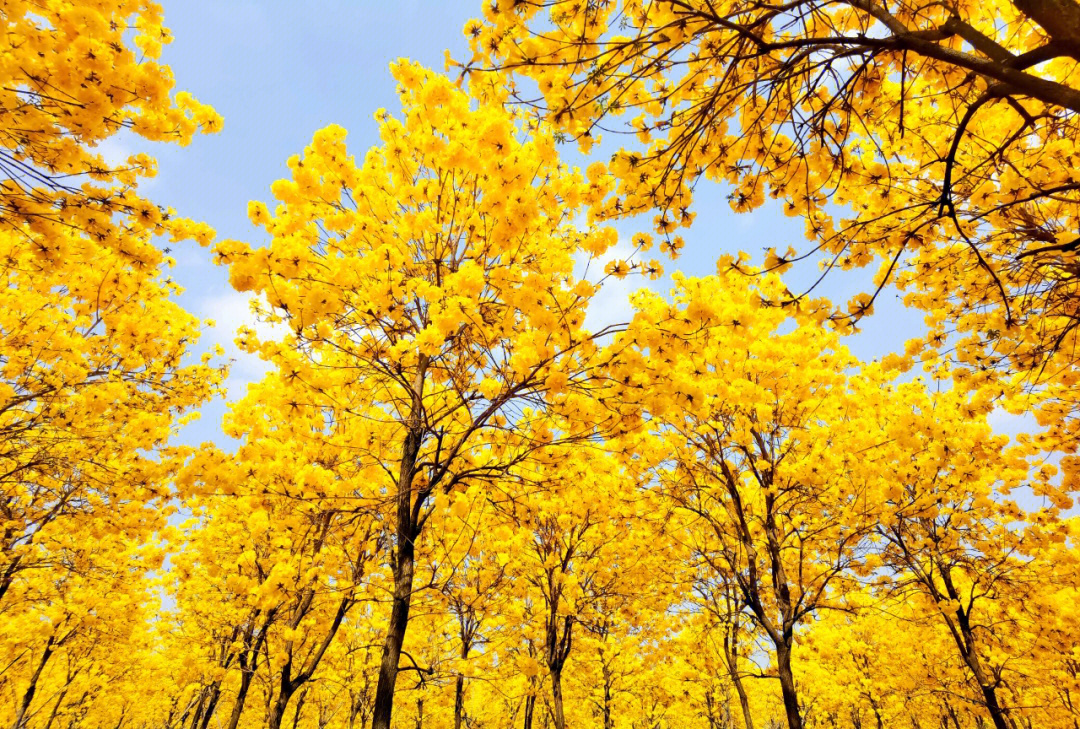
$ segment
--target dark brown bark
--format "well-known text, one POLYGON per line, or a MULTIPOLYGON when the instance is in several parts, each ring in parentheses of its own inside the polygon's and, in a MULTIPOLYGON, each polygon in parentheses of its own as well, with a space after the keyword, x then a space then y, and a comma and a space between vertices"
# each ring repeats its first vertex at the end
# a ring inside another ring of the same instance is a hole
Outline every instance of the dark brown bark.
POLYGON ((525 699, 524 716, 523 729, 532 729, 535 709, 536 695, 530 694, 525 699))
POLYGON ((723 644, 725 655, 725 662, 731 680, 736 690, 740 703, 740 707, 744 720, 745 729, 754 729, 753 719, 751 714, 748 696, 738 666, 738 637, 739 625, 737 617, 729 613, 734 612, 729 609, 728 624, 725 628, 725 632, 723 644))
MULTIPOLYGON (((995 688, 986 673, 977 649, 977 638, 971 625, 970 614, 961 607, 955 611, 955 620, 946 617, 948 627, 963 658, 979 686, 984 699, 984 704, 996 729, 1009 729, 1004 711, 999 702, 995 688)), ((952 581, 951 572, 945 564, 939 561, 939 569, 948 597, 959 604, 961 596, 952 581)))
POLYGON ((777 663, 783 701, 789 729, 804 729, 793 675, 791 667, 791 648, 790 644, 779 643, 776 647, 777 663))
POLYGON ((0 601, 4 597, 14 580, 14 576, 21 560, 21 555, 14 558, 8 565, 0 579, 0 601))
POLYGON ((981 688, 987 710, 996 729, 1009 729, 1004 712, 998 701, 995 688, 991 685, 987 684, 982 684, 981 688))
POLYGON ((877 726, 877 729, 884 729, 883 718, 878 707, 877 703, 871 700, 871 705, 873 713, 874 714, 877 726))
POLYGON ((197 703, 191 720, 190 729, 197 729, 200 723, 205 710, 207 699, 208 699, 209 687, 204 686, 200 691, 197 703))
MULTIPOLYGON (((268 724, 269 729, 279 729, 285 711, 292 696, 311 678, 333 640, 344 618, 354 601, 351 592, 340 600, 332 622, 322 641, 297 674, 293 675, 292 655, 282 667, 279 676, 279 689, 277 698, 271 708, 268 724)), ((290 625, 294 629, 298 626, 303 616, 307 614, 313 599, 313 588, 305 596, 290 625)))
POLYGON ((394 585, 390 618, 385 636, 372 716, 372 729, 391 729, 394 693, 399 670, 398 666, 409 620, 415 563, 415 541, 418 536, 419 510, 423 502, 423 494, 418 494, 415 506, 413 499, 413 484, 416 474, 416 463, 423 438, 421 427, 422 392, 425 367, 422 361, 414 386, 412 407, 403 446, 396 491, 396 540, 393 563, 394 585))
MULTIPOLYGON (((89 691, 84 691, 75 705, 77 711, 72 713, 72 717, 69 721, 67 729, 73 729, 81 720, 86 713, 85 702, 89 695, 89 691)), ((181 726, 183 722, 183 719, 181 719, 181 726)))
POLYGON ((241 677, 241 681, 229 718, 227 729, 236 729, 240 721, 243 710, 253 677, 254 671, 242 670, 241 677))
POLYGON ((207 729, 218 704, 221 695, 220 686, 220 682, 215 682, 209 688, 209 693, 206 704, 200 724, 200 729, 207 729))
POLYGON ((37 690, 37 685, 43 671, 53 653, 55 645, 55 635, 52 635, 48 640, 40 660, 31 678, 29 685, 24 693, 20 706, 11 729, 23 729, 27 718, 27 714, 37 690))
POLYGON ((566 729, 561 678, 561 669, 557 670, 550 670, 550 676, 552 683, 552 716, 554 723, 556 729, 566 729))
POLYGON ((48 719, 43 729, 51 729, 59 709, 69 689, 66 686, 60 693, 52 709, 48 719))
POLYGON ((607 661, 601 650, 601 657, 602 673, 604 682, 603 689, 603 705, 602 709, 603 729, 614 729, 613 710, 613 697, 612 693, 613 685, 613 676, 607 661))
POLYGON ((349 729, 354 729, 357 724, 362 727, 367 723, 367 703, 364 696, 360 696, 352 704, 350 708, 349 725, 349 729))
POLYGON ((955 729, 962 729, 957 714, 951 705, 947 700, 944 704, 948 716, 952 721, 955 729))
POLYGON ((461 729, 464 716, 464 676, 460 674, 456 677, 455 686, 454 723, 455 729, 461 729))
MULTIPOLYGON (((404 524, 399 524, 396 552, 393 569, 395 579, 391 613, 383 645, 383 651, 375 697, 372 724, 372 729, 390 729, 395 686, 399 671, 398 666, 409 620, 413 582, 415 555, 411 530, 411 520, 406 519, 404 524)), ((399 487, 399 491, 404 491, 404 502, 409 503, 409 490, 399 487)))
POLYGON ((302 710, 307 694, 308 689, 306 688, 301 693, 297 701, 294 716, 293 725, 294 729, 298 729, 302 710))
POLYGON ((244 636, 244 647, 237 659, 241 672, 241 682, 231 711, 227 729, 237 729, 257 666, 259 654, 270 626, 276 617, 276 610, 270 610, 258 631, 254 630, 254 618, 244 636))
MULTIPOLYGON (((470 655, 475 626, 475 623, 467 619, 464 612, 459 612, 461 648, 460 657, 466 660, 470 655)), ((465 716, 464 706, 465 684, 465 676, 459 673, 456 678, 455 685, 454 729, 461 729, 465 716)))
POLYGON ((1074 0, 1012 0, 1013 5, 1043 28, 1055 43, 1059 44, 1069 55, 1080 59, 1080 5, 1074 0))
POLYGON ((280 729, 283 717, 293 693, 282 688, 276 699, 272 704, 270 713, 267 720, 267 725, 268 729, 280 729))

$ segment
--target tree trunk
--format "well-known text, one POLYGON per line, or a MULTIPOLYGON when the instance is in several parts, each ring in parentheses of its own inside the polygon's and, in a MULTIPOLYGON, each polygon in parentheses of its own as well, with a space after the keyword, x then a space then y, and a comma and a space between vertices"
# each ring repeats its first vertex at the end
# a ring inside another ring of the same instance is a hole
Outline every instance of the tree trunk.
POLYGON ((949 702, 945 700, 944 704, 948 716, 952 721, 955 729, 962 729, 959 722, 958 717, 955 711, 949 702))
POLYGON ((372 729, 390 729, 395 685, 398 674, 398 664, 408 625, 414 568, 414 550, 411 537, 399 542, 395 570, 395 582, 390 620, 383 646, 383 651, 375 697, 372 724, 372 729))
POLYGON ((550 674, 552 682, 552 695, 553 711, 552 711, 555 729, 565 729, 566 725, 565 722, 562 690, 561 681, 561 670, 551 670, 550 674))
POLYGON ((52 654, 55 643, 55 634, 48 639, 48 640, 40 661, 31 678, 30 684, 23 696, 19 709, 11 729, 21 729, 25 726, 26 716, 33 699, 36 692, 38 682, 42 673, 52 654))
POLYGON ((199 729, 202 718, 206 708, 210 688, 204 685, 199 694, 199 698, 193 715, 191 720, 190 729, 199 729))
POLYGON ((776 646, 778 670, 785 711, 789 729, 803 729, 803 723, 799 707, 797 694, 791 667, 791 646, 782 642, 776 646))
POLYGON ((980 687, 984 697, 986 707, 990 715, 996 729, 1009 729, 1004 713, 998 701, 997 695, 994 687, 988 684, 982 683, 980 687))
POLYGON ((613 713, 612 708, 612 698, 609 685, 605 685, 603 715, 603 729, 614 729, 613 713))
POLYGON ((745 729, 754 729, 754 725, 750 707, 749 699, 741 678, 735 670, 732 677, 739 700, 741 711, 744 719, 745 729))
POLYGON ((299 696, 294 714, 293 729, 298 729, 302 709, 306 699, 308 689, 306 688, 299 696))
POLYGON ((227 729, 237 729, 252 680, 254 671, 243 668, 241 675, 241 682, 231 713, 227 729))
POLYGON ((875 717, 877 729, 884 729, 883 717, 882 716, 877 702, 872 699, 871 698, 870 702, 873 713, 875 717))
POLYGON ((55 719, 63 700, 68 692, 69 688, 65 687, 59 696, 51 712, 44 729, 50 729, 55 719))
POLYGON ((464 676, 460 674, 456 677, 455 686, 454 725, 454 729, 461 729, 463 721, 464 691, 464 676))
POLYGON ((524 720, 523 729, 532 729, 536 698, 535 694, 531 694, 526 697, 525 701, 524 720))
POLYGON ((220 697, 220 683, 216 682, 210 687, 210 695, 202 716, 200 729, 207 729, 209 724, 218 704, 220 697))
POLYGON ((366 703, 362 695, 355 700, 350 708, 349 725, 349 729, 355 729, 358 717, 360 727, 364 727, 367 720, 367 713, 364 704, 366 703))
POLYGON ((395 579, 391 613, 384 644, 373 709, 372 729, 391 729, 394 694, 400 656, 408 624, 414 573, 415 553, 414 541, 418 535, 414 534, 412 488, 416 461, 422 437, 418 429, 411 428, 405 438, 397 487, 397 508, 395 558, 392 565, 395 579))
POLYGON ((22 557, 21 555, 14 558, 9 564, 0 578, 0 600, 3 599, 14 580, 14 576, 16 572, 22 557))
POLYGON ((268 718, 267 725, 267 729, 280 729, 283 717, 292 695, 291 691, 282 690, 277 699, 273 704, 268 718))
POLYGON ((737 622, 725 629, 723 645, 725 654, 725 660, 730 678, 736 690, 738 696, 745 725, 745 729, 754 729, 754 725, 747 694, 738 667, 738 654, 737 633, 739 626, 737 622))

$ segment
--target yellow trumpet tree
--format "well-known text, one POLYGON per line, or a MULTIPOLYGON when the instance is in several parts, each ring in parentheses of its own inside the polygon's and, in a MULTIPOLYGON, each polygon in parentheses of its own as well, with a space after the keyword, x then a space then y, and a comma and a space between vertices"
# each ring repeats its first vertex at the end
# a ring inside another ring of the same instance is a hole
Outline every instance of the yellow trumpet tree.
MULTIPOLYGON (((220 129, 220 117, 185 94, 171 99, 172 73, 155 61, 167 36, 156 4, 138 2, 14 2, 0 4, 4 33, 0 43, 0 386, 0 605, 6 629, 30 642, 6 644, 1 659, 12 677, 36 662, 39 681, 49 682, 58 663, 66 661, 71 673, 47 721, 31 690, 20 694, 16 722, 50 722, 89 711, 94 722, 108 723, 107 714, 95 715, 100 688, 90 676, 122 678, 132 667, 118 671, 109 649, 130 651, 139 666, 153 631, 137 632, 131 622, 150 621, 149 613, 132 612, 139 601, 151 605, 145 574, 161 565, 158 537, 172 511, 170 481, 179 461, 167 440, 219 388, 222 370, 190 355, 202 324, 175 303, 178 288, 167 273, 173 262, 151 239, 158 234, 209 242, 213 232, 137 196, 137 179, 153 173, 153 159, 140 154, 113 169, 94 147, 125 128, 148 139, 187 143, 196 131, 220 129)), ((134 709, 126 700, 113 702, 115 712, 130 718, 134 709)))
POLYGON ((863 468, 859 454, 874 447, 880 433, 865 427, 861 390, 879 386, 872 377, 867 383, 848 375, 858 364, 829 331, 814 325, 796 326, 780 308, 763 307, 760 300, 784 285, 774 276, 762 279, 763 291, 747 286, 742 276, 727 268, 723 274, 699 280, 676 276, 673 304, 656 294, 643 291, 635 296, 636 315, 626 331, 616 336, 611 372, 627 408, 639 408, 645 430, 626 451, 636 468, 652 474, 654 494, 687 517, 690 526, 681 539, 692 549, 699 594, 716 604, 731 598, 726 591, 734 586, 736 606, 729 619, 741 614, 765 635, 774 658, 790 729, 801 729, 805 721, 792 669, 792 653, 798 633, 818 611, 844 608, 844 598, 877 518, 877 506, 869 496, 876 474, 863 468))
POLYGON ((1075 589, 1075 580, 1063 580, 1052 563, 1044 560, 1070 537, 1069 524, 1061 519, 1062 510, 1074 505, 1067 488, 1054 481, 1055 467, 1032 468, 1028 458, 1039 455, 1026 436, 1019 445, 1008 447, 1008 436, 994 434, 985 418, 991 407, 986 399, 973 399, 956 390, 931 395, 920 382, 884 387, 869 404, 890 439, 887 446, 866 455, 868 462, 882 465, 890 473, 876 499, 882 506, 876 533, 883 547, 875 562, 891 568, 889 576, 879 578, 893 591, 924 610, 928 619, 946 629, 967 671, 976 704, 981 704, 998 729, 1009 727, 1010 710, 1004 699, 1011 694, 1014 705, 1023 702, 1027 672, 1020 659, 1037 656, 1048 666, 1059 648, 1048 633, 1056 617, 1055 599, 1039 599, 1045 590, 1075 589), (1036 508, 1022 508, 1012 492, 1029 487, 1043 503, 1036 508))
POLYGON ((402 119, 378 112, 383 143, 358 163, 346 152, 343 128, 331 127, 318 132, 303 156, 289 159, 292 179, 275 182, 271 190, 280 203, 273 212, 260 202, 250 204, 251 218, 271 235, 270 245, 258 249, 229 241, 216 247, 236 289, 264 294, 273 320, 286 322, 294 334, 283 343, 251 343, 274 364, 296 407, 316 408, 348 434, 353 456, 373 473, 371 487, 384 509, 394 584, 372 726, 389 728, 400 655, 408 626, 418 546, 438 493, 451 493, 473 483, 489 483, 551 442, 592 437, 595 429, 587 416, 591 405, 582 381, 595 353, 594 334, 583 328, 585 306, 595 287, 573 274, 580 257, 601 254, 615 241, 612 229, 579 229, 572 224, 582 207, 600 198, 606 188, 559 163, 551 136, 526 126, 498 106, 479 106, 448 80, 405 61, 394 66, 404 110, 402 119), (572 419, 550 420, 554 406, 572 419))
POLYGON ((205 446, 186 468, 181 479, 196 517, 188 536, 192 547, 176 558, 177 594, 185 595, 193 586, 206 585, 187 599, 184 614, 205 624, 202 641, 215 664, 196 699, 191 727, 207 729, 230 676, 239 674, 228 727, 237 728, 253 678, 261 672, 269 679, 267 726, 278 729, 292 701, 297 712, 336 636, 359 605, 376 601, 374 585, 382 583, 380 540, 385 538, 372 466, 354 460, 349 439, 366 434, 341 428, 320 406, 299 402, 288 375, 274 370, 231 407, 225 428, 243 441, 233 457, 205 446))
MULTIPOLYGON (((652 615, 661 614, 674 600, 672 586, 664 584, 665 571, 671 571, 670 551, 633 497, 635 481, 619 468, 617 460, 596 444, 589 449, 581 446, 553 449, 544 459, 520 470, 521 483, 506 508, 514 534, 505 548, 510 592, 521 635, 517 659, 521 672, 530 680, 522 715, 527 728, 533 723, 541 672, 546 673, 551 704, 551 718, 556 729, 571 725, 564 690, 564 676, 583 649, 589 659, 599 654, 600 697, 585 689, 607 728, 614 722, 614 658, 604 640, 614 641, 631 625, 644 629, 652 615)), ((581 700, 574 713, 582 717, 587 706, 581 700)))

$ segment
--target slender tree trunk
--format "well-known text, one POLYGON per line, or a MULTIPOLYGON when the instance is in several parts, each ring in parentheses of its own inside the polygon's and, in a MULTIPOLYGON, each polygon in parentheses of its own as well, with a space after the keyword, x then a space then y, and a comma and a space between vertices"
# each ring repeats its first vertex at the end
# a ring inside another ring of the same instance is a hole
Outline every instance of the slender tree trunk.
POLYGON ((552 699, 553 709, 552 711, 555 729, 566 729, 563 701, 563 697, 561 681, 561 669, 559 670, 551 670, 550 675, 552 683, 552 699))
POLYGON ((737 638, 738 624, 736 623, 725 631, 723 646, 725 653, 725 662, 727 666, 729 675, 738 696, 744 721, 745 729, 754 729, 753 719, 751 714, 748 696, 738 666, 738 657, 737 638))
POLYGON ((783 701, 789 729, 803 729, 803 723, 800 711, 794 679, 791 667, 791 645, 781 642, 776 647, 777 663, 783 701))
MULTIPOLYGON (((988 679, 978 652, 977 639, 971 625, 971 614, 958 607, 955 612, 955 620, 945 614, 947 626, 961 655, 979 686, 984 699, 984 704, 996 729, 1009 729, 1004 711, 999 702, 995 688, 988 679)), ((949 567, 941 560, 937 558, 936 562, 946 593, 950 600, 962 603, 960 591, 955 587, 949 567)), ((930 584, 931 591, 937 590, 936 585, 930 584)))
MULTIPOLYGON (((393 563, 394 585, 391 613, 383 648, 379 675, 373 708, 372 729, 391 729, 391 723, 395 686, 398 673, 398 664, 407 629, 412 595, 415 555, 414 542, 417 536, 414 532, 412 486, 416 461, 422 438, 417 426, 411 427, 405 439, 397 487, 397 508, 395 558, 393 563)), ((414 403, 414 415, 419 407, 414 403)))
POLYGON ((22 698, 12 729, 23 729, 27 717, 27 713, 32 703, 37 687, 38 682, 45 667, 52 655, 55 643, 55 634, 48 639, 48 640, 40 660, 31 678, 30 683, 22 698))
POLYGON ((877 702, 872 699, 870 701, 872 710, 876 721, 877 729, 884 729, 884 725, 882 716, 879 709, 877 702))
POLYGON ((253 624, 244 635, 244 650, 239 654, 237 661, 241 671, 241 682, 231 711, 227 729, 237 729, 240 721, 252 681, 258 666, 259 653, 262 648, 270 626, 276 617, 277 611, 275 608, 267 613, 260 628, 256 631, 253 624))
POLYGON ((364 706, 364 697, 359 695, 350 708, 349 725, 349 729, 355 729, 357 722, 359 718, 359 726, 364 727, 367 721, 367 713, 364 706))
MULTIPOLYGON (((455 681, 455 691, 454 724, 455 729, 460 729, 464 721, 464 708, 465 676, 462 674, 458 674, 455 681)), ((460 656, 463 660, 468 659, 471 647, 472 636, 465 628, 463 622, 461 636, 462 640, 460 654, 460 656)))
POLYGON ((733 673, 732 678, 738 697, 741 711, 744 721, 745 729, 755 729, 749 701, 747 693, 741 677, 736 670, 733 673))
POLYGON ((241 683, 235 700, 233 705, 228 724, 227 729, 237 729, 244 707, 254 673, 254 669, 250 670, 243 668, 241 674, 241 683))
POLYGON ((0 575, 0 600, 3 599, 14 580, 14 576, 21 558, 16 556, 8 566, 2 575, 0 575))
POLYGON ((957 714, 949 702, 945 700, 944 704, 948 716, 952 721, 955 729, 961 729, 957 714))
POLYGON ((395 582, 390 620, 383 646, 383 652, 375 697, 372 725, 372 729, 390 729, 395 685, 398 674, 398 666, 408 624, 411 599, 414 565, 414 550, 411 536, 399 542, 395 567, 395 582))
POLYGON ((984 697, 985 704, 996 729, 1010 729, 1007 723, 1003 710, 999 704, 995 689, 992 685, 986 684, 981 684, 980 688, 984 697))
POLYGON ((200 691, 198 701, 196 705, 194 713, 191 720, 190 729, 198 729, 206 704, 208 687, 204 687, 200 691))
POLYGON ((84 692, 74 706, 79 710, 79 713, 73 715, 69 721, 67 729, 73 729, 85 714, 85 710, 83 706, 89 694, 88 690, 84 692))
POLYGON ((53 723, 64 698, 68 692, 69 688, 65 687, 58 697, 56 702, 45 725, 44 729, 50 729, 53 723))
POLYGON ((216 710, 220 697, 220 683, 215 682, 210 689, 210 695, 203 713, 200 725, 200 729, 207 729, 213 715, 216 710))
POLYGON ((464 709, 464 676, 460 674, 456 677, 455 686, 454 725, 454 729, 461 729, 463 721, 464 709))
POLYGON ((613 713, 612 708, 612 697, 609 683, 605 682, 604 693, 603 722, 604 729, 614 729, 613 713))
POLYGON ((525 702, 524 718, 523 729, 532 729, 535 708, 536 698, 535 694, 531 694, 526 697, 525 702))
POLYGON ((306 688, 299 696, 294 714, 293 727, 295 729, 299 728, 299 723, 303 706, 304 706, 307 694, 308 688, 306 688))
POLYGON ((283 688, 277 698, 272 704, 270 713, 267 722, 267 729, 280 729, 283 717, 292 695, 292 691, 283 688))

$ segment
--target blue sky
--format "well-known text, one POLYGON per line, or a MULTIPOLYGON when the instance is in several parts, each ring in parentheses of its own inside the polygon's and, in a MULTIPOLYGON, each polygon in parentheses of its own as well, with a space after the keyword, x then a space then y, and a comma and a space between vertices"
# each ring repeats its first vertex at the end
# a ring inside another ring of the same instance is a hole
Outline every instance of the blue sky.
MULTIPOLYGON (((349 148, 357 157, 378 141, 373 112, 382 106, 394 113, 399 107, 388 64, 404 56, 441 71, 446 48, 459 58, 466 54, 462 29, 468 19, 479 16, 482 0, 311 0, 302 3, 273 0, 163 0, 166 23, 176 37, 162 59, 173 68, 178 87, 213 105, 226 119, 223 132, 197 139, 187 148, 145 144, 129 138, 109 142, 105 151, 115 157, 146 149, 159 159, 159 175, 142 188, 149 197, 177 209, 180 214, 209 222, 221 236, 260 243, 264 236, 249 223, 246 212, 249 199, 269 200, 269 184, 287 174, 286 158, 301 151, 317 129, 333 123, 347 128, 349 148)), ((703 276, 714 271, 716 257, 724 252, 747 250, 759 260, 764 248, 805 244, 802 220, 784 217, 776 208, 736 215, 728 208, 723 187, 702 183, 697 193, 695 225, 686 233, 685 255, 665 268, 703 276)), ((257 359, 239 354, 231 344, 236 327, 253 323, 246 298, 228 288, 225 271, 213 265, 209 252, 187 243, 174 249, 178 264, 173 275, 186 289, 181 303, 199 316, 218 322, 205 336, 204 344, 222 344, 236 361, 229 384, 230 398, 241 396, 246 385, 265 371, 257 359)), ((861 358, 872 359, 902 346, 904 339, 919 332, 920 315, 903 309, 893 292, 885 292, 865 333, 847 342, 861 358)), ((631 278, 607 287, 596 302, 589 321, 600 323, 625 320, 627 294, 643 280, 631 278)), ((202 419, 184 430, 184 441, 225 440, 218 427, 225 405, 220 400, 204 408, 202 419)), ((843 301, 867 284, 870 272, 828 279, 826 292, 836 301, 843 301)), ((792 288, 817 273, 812 262, 794 275, 792 288)), ((619 225, 626 241, 637 227, 648 228, 646 220, 619 225)), ((569 161, 581 161, 571 145, 565 155, 569 161)), ((663 278, 651 287, 666 290, 663 278)))

